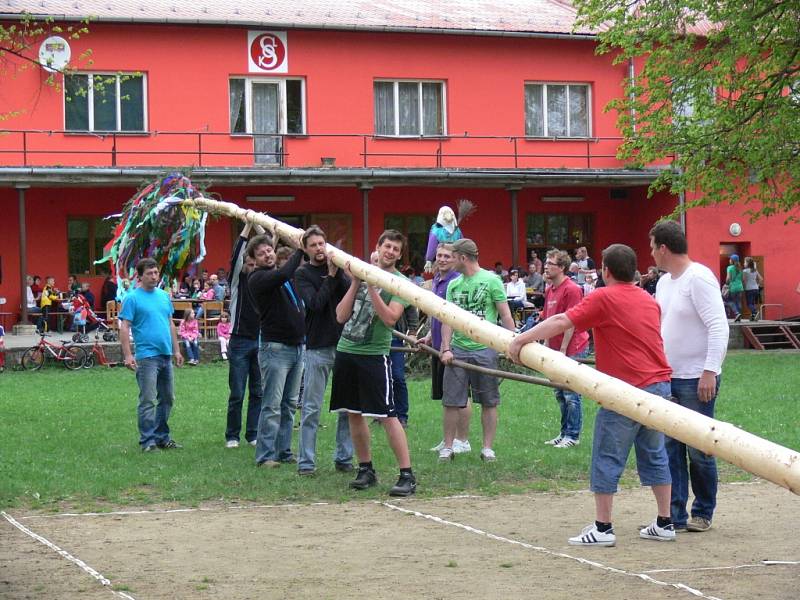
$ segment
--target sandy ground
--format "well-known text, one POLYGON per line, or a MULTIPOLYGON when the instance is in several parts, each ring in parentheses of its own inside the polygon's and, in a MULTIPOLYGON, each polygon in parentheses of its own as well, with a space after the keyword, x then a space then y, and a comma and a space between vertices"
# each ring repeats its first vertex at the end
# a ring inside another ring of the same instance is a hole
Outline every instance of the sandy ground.
POLYGON ((666 600, 697 597, 730 600, 795 600, 800 597, 800 547, 795 530, 800 520, 800 498, 768 483, 722 485, 713 530, 702 534, 682 533, 673 544, 639 539, 637 528, 653 519, 656 510, 649 489, 620 492, 615 505, 616 548, 570 547, 565 541, 592 520, 593 502, 589 493, 535 494, 487 498, 473 497, 378 502, 272 507, 207 506, 199 510, 172 512, 150 508, 140 514, 122 514, 66 516, 11 514, 18 522, 102 574, 112 584, 104 586, 72 562, 0 518, 0 598, 107 599, 117 597, 141 599, 192 598, 256 599, 271 598, 392 598, 569 598, 666 600), (797 563, 765 565, 762 560, 797 563))

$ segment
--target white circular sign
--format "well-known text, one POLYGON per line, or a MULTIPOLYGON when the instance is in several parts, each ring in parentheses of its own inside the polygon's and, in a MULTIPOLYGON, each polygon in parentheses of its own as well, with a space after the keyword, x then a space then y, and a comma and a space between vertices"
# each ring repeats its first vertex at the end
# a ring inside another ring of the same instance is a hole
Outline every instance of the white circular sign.
POLYGON ((729 227, 729 231, 732 236, 737 237, 741 234, 742 230, 741 226, 737 223, 732 223, 729 227))
POLYGON ((59 36, 51 36, 44 40, 41 45, 39 51, 39 63, 47 72, 58 72, 64 69, 69 62, 71 55, 71 50, 67 40, 59 36))

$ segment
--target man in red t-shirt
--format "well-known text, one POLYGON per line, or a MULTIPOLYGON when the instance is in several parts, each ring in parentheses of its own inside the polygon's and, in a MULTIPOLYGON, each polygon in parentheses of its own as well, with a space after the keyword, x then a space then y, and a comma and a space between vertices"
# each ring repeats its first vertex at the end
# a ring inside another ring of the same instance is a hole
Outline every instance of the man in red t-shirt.
MULTIPOLYGON (((545 292, 544 309, 542 315, 543 320, 555 315, 563 313, 582 302, 583 296, 581 288, 566 275, 572 261, 566 252, 554 249, 547 253, 544 268, 544 277, 548 284, 545 292)), ((569 448, 577 445, 582 427, 582 418, 581 395, 571 390, 555 389, 555 395, 561 414, 561 427, 559 435, 544 443, 559 448, 569 448)), ((583 358, 587 355, 589 336, 586 331, 571 328, 562 333, 554 336, 547 340, 547 344, 551 349, 556 350, 574 359, 583 358)))
MULTIPOLYGON (((630 247, 615 243, 603 251, 602 275, 607 287, 598 289, 565 313, 553 316, 513 340, 507 355, 518 364, 521 349, 528 343, 550 338, 573 327, 578 330, 593 328, 598 370, 654 394, 669 398, 671 370, 667 362, 660 333, 660 308, 651 296, 633 284, 637 263, 636 254, 630 247)), ((675 533, 670 516, 671 481, 663 434, 647 428, 629 418, 601 407, 595 421, 590 483, 595 498, 596 520, 578 535, 569 539, 570 545, 613 546, 616 540, 611 519, 614 494, 632 446, 636 449, 638 474, 642 485, 651 486, 659 509, 657 519, 640 531, 640 537, 661 541, 674 541, 675 533)))

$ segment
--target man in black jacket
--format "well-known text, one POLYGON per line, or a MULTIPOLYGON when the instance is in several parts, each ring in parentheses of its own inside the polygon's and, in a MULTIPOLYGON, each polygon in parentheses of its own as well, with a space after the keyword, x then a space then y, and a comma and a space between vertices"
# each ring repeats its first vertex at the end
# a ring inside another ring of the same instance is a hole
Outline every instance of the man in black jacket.
POLYGON ((229 383, 230 394, 228 400, 227 423, 225 435, 227 448, 238 448, 242 421, 242 406, 246 387, 249 381, 249 396, 247 410, 245 438, 250 445, 255 446, 263 389, 258 359, 259 318, 248 289, 248 277, 255 265, 254 259, 245 256, 246 246, 251 229, 251 224, 247 222, 234 247, 231 260, 230 283, 230 301, 231 337, 228 345, 229 383))
POLYGON ((247 255, 254 259, 256 267, 248 279, 248 286, 260 318, 260 333, 261 337, 259 355, 264 392, 259 420, 256 451, 256 462, 258 466, 277 467, 281 462, 290 463, 296 462, 291 450, 291 440, 294 414, 299 393, 304 358, 305 318, 304 304, 292 285, 291 279, 303 260, 304 254, 303 249, 298 249, 281 269, 275 269, 275 251, 270 237, 263 235, 252 238, 247 246, 247 255))
MULTIPOLYGON (((310 262, 297 269, 295 276, 295 285, 306 307, 306 325, 307 333, 304 378, 304 393, 301 414, 300 438, 298 454, 298 474, 311 476, 316 470, 315 460, 316 443, 320 414, 329 377, 334 364, 337 345, 343 326, 336 321, 336 307, 349 288, 350 280, 328 258, 326 251, 326 236, 322 229, 313 224, 303 235, 303 246, 310 262)), ((348 414, 338 413, 334 462, 337 471, 352 472, 353 445, 350 435, 348 414)))

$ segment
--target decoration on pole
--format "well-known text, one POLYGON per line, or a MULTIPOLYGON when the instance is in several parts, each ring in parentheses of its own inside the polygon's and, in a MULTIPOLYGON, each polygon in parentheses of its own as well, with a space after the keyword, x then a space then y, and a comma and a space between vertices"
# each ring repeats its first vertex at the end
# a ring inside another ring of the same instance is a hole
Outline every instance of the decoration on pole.
POLYGON ((436 258, 436 250, 439 243, 452 243, 463 237, 459 224, 463 224, 464 220, 475 211, 475 205, 470 200, 464 199, 458 200, 458 219, 452 209, 448 206, 442 206, 439 210, 436 221, 431 227, 425 256, 426 260, 425 267, 425 271, 429 273, 433 272, 433 264, 436 258))

